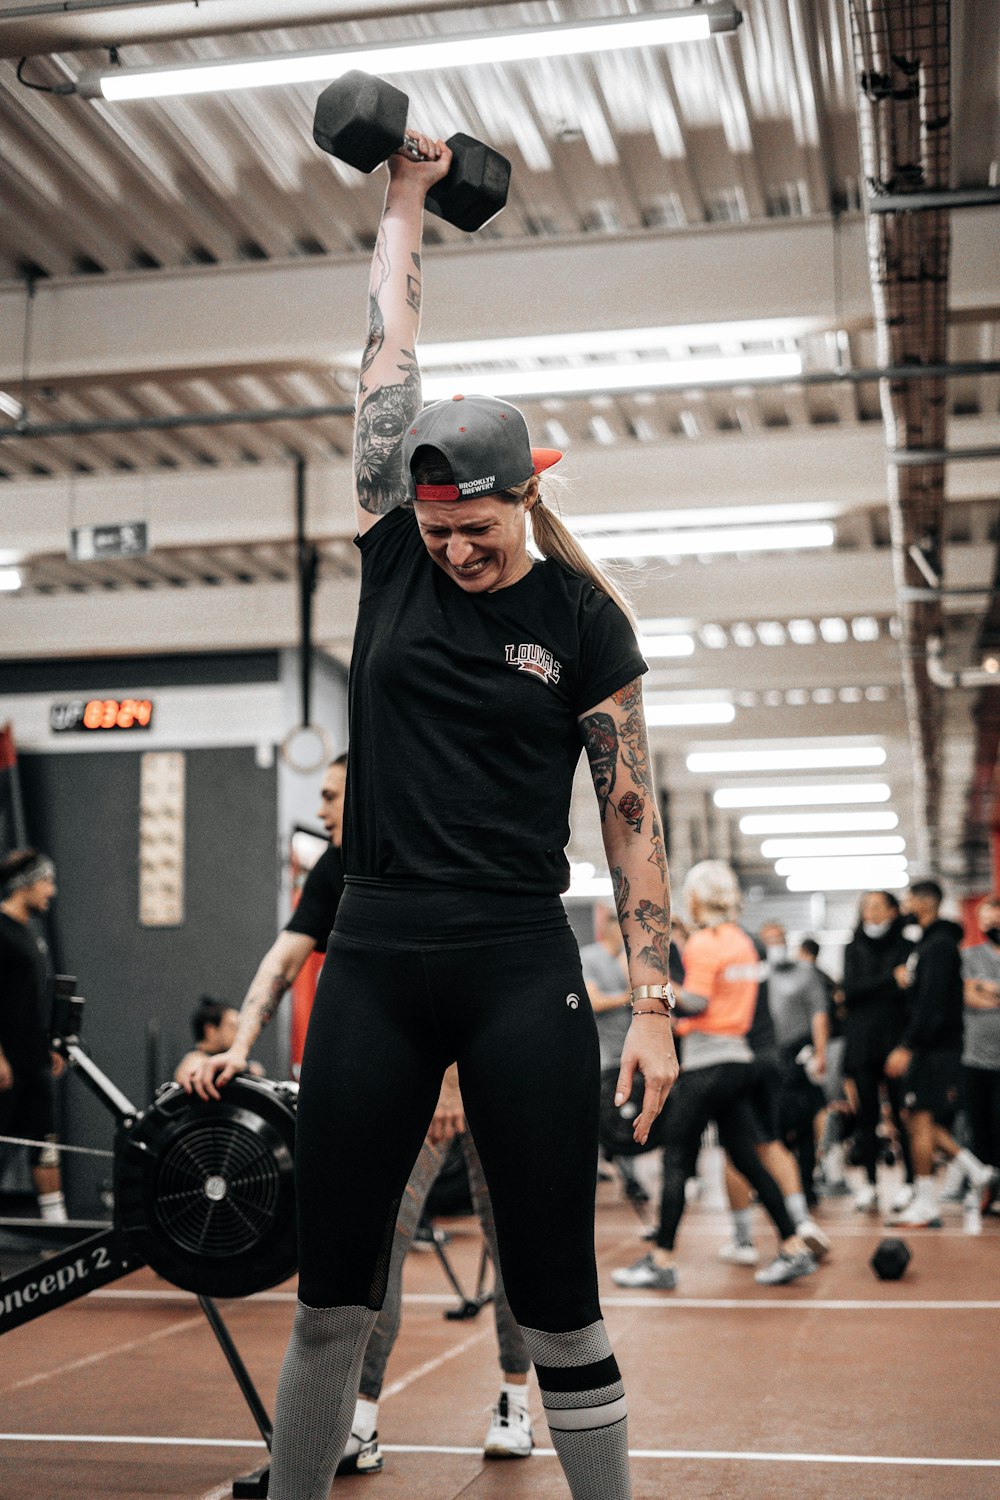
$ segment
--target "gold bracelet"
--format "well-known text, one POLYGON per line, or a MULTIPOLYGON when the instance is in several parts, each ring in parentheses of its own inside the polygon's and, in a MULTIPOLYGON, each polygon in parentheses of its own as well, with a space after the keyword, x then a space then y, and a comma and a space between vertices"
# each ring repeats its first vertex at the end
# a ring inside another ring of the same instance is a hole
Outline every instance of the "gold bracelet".
POLYGON ((644 1010, 636 1010, 633 1008, 631 1013, 633 1017, 644 1015, 649 1015, 656 1016, 669 1020, 673 1020, 670 1012, 656 1009, 644 1010))

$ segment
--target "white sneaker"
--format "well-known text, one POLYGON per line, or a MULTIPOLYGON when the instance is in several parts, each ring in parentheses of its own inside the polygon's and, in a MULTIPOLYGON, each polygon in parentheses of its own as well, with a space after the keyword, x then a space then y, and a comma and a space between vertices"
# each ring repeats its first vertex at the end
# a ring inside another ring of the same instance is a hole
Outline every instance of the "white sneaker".
POLYGON ((995 1169, 989 1164, 978 1162, 975 1170, 970 1170, 968 1174, 971 1185, 981 1192, 992 1184, 995 1169))
POLYGON ((759 1264, 760 1253, 754 1244, 744 1245, 732 1240, 719 1247, 718 1258, 722 1261, 730 1264, 753 1267, 759 1264))
POLYGON ((937 1206, 932 1202, 923 1200, 916 1196, 908 1209, 891 1221, 892 1226, 897 1227, 920 1228, 942 1228, 942 1222, 937 1210, 937 1206))
POLYGON ((368 1474, 380 1472, 383 1468, 384 1458, 378 1444, 378 1435, 376 1431, 370 1438, 363 1438, 352 1431, 349 1437, 344 1454, 336 1470, 337 1478, 353 1473, 368 1474))
POLYGON ((863 1187, 857 1191, 854 1197, 854 1209, 860 1212, 871 1212, 877 1208, 877 1190, 875 1184, 865 1183, 863 1187))
POLYGON ((955 1157, 947 1164, 939 1198, 939 1202, 952 1203, 960 1203, 963 1199, 966 1183, 966 1173, 962 1163, 955 1157))
POLYGON ((831 1242, 828 1235, 810 1218, 801 1222, 796 1229, 797 1235, 801 1238, 818 1262, 830 1252, 831 1242))
POLYGON ((915 1194, 915 1188, 913 1184, 903 1183, 894 1195, 889 1206, 890 1213, 902 1213, 912 1204, 915 1194))
POLYGON ((527 1410, 510 1404, 506 1392, 502 1392, 497 1403, 493 1409, 490 1426, 484 1444, 484 1455, 489 1458, 522 1458, 530 1455, 533 1448, 533 1438, 530 1417, 527 1410))

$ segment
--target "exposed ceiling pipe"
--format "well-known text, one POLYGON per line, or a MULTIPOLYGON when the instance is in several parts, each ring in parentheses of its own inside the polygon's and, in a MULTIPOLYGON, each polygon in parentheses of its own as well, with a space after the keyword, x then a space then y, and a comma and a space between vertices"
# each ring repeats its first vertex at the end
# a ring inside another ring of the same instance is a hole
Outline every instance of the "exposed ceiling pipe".
POLYGON ((928 675, 933 683, 940 688, 949 690, 958 688, 969 689, 988 687, 1000 688, 1000 665, 992 671, 986 667, 955 669, 946 669, 943 665, 943 642, 940 636, 929 636, 926 645, 926 658, 928 675))
MULTIPOLYGON (((925 869, 938 867, 942 702, 930 675, 927 642, 942 632, 942 606, 939 596, 913 597, 925 578, 910 548, 939 557, 944 518, 944 466, 939 457, 947 445, 945 382, 904 383, 889 377, 880 386, 888 449, 922 457, 888 467, 888 490, 894 566, 902 628, 903 685, 913 754, 917 859, 925 869)), ((869 195, 943 194, 950 188, 950 0, 850 0, 858 85, 861 154, 869 195)), ((930 207, 921 212, 868 213, 867 230, 879 362, 884 365, 938 365, 946 359, 947 301, 950 237, 946 209, 930 207)))
MULTIPOLYGON (((260 424, 351 416, 355 410, 352 402, 293 405, 286 407, 170 414, 129 418, 103 418, 37 423, 22 418, 12 425, 0 427, 0 441, 15 439, 44 439, 105 434, 121 434, 260 424)), ((790 388, 850 383, 857 384, 890 381, 897 383, 939 381, 950 376, 1000 374, 1000 360, 946 363, 934 366, 904 366, 849 370, 809 371, 796 376, 760 377, 734 376, 725 380, 686 383, 682 390, 722 390, 732 388, 790 388)), ((515 397, 521 406, 553 399, 591 399, 605 394, 621 400, 631 393, 619 391, 588 391, 585 397, 571 388, 565 391, 515 397)), ((991 450, 958 450, 954 456, 993 457, 991 450)), ((894 462, 897 455, 890 454, 887 461, 894 462)))

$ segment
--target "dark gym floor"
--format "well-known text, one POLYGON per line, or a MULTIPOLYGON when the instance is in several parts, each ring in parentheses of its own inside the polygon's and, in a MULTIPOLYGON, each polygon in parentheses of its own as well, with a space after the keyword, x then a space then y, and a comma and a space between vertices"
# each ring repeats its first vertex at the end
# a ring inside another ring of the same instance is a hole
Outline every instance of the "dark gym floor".
MULTIPOLYGON (((641 1254, 636 1217, 612 1183, 600 1188, 597 1225, 604 1311, 628 1389, 636 1500, 680 1494, 688 1500, 995 1500, 1000 1493, 1000 1435, 996 1404, 1000 1359, 1000 1219, 987 1218, 981 1237, 963 1236, 959 1211, 951 1208, 942 1231, 908 1232, 914 1259, 903 1282, 878 1282, 866 1264, 883 1230, 878 1219, 860 1219, 845 1199, 823 1211, 834 1242, 834 1255, 818 1275, 782 1291, 757 1288, 749 1271, 718 1263, 715 1252, 727 1229, 723 1214, 691 1208, 681 1231, 681 1290, 675 1295, 621 1292, 611 1284, 610 1269, 641 1254)), ((265 1461, 252 1421, 194 1299, 143 1271, 6 1335, 0 1343, 0 1498, 9 1500, 225 1500, 233 1477, 265 1461)), ((561 1500, 568 1493, 550 1448, 536 1390, 532 1401, 539 1451, 529 1460, 489 1464, 479 1451, 498 1384, 492 1316, 488 1308, 473 1322, 446 1321, 442 1313, 456 1302, 433 1255, 410 1255, 407 1266, 403 1326, 388 1373, 380 1424, 387 1460, 382 1475, 338 1481, 333 1493, 376 1500, 561 1500)), ((222 1305, 238 1345, 270 1408, 292 1310, 294 1283, 254 1299, 222 1305)), ((449 1250, 462 1283, 472 1289, 480 1239, 474 1221, 458 1220, 449 1250)))

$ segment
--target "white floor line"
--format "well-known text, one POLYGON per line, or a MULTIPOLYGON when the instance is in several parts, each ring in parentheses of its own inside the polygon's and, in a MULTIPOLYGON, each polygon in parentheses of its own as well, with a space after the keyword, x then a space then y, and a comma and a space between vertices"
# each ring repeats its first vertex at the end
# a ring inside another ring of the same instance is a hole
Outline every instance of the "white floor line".
MULTIPOLYGON (((630 1458, 643 1460, 747 1462, 978 1469, 1000 1469, 1000 1458, 922 1457, 902 1455, 843 1454, 724 1450, 630 1449, 630 1458)), ((121 1435, 80 1435, 0 1433, 0 1442, 167 1446, 245 1449, 265 1447, 261 1440, 121 1435)), ((481 1456, 481 1447, 450 1445, 382 1444, 383 1451, 389 1453, 422 1455, 481 1456)), ((554 1458, 556 1453, 550 1448, 536 1448, 533 1455, 538 1458, 554 1458)))
POLYGON ((777 1297, 711 1298, 684 1297, 656 1295, 633 1296, 610 1294, 600 1298, 602 1307, 626 1307, 734 1310, 833 1311, 914 1311, 918 1312, 941 1311, 1000 1311, 1000 1301, 884 1300, 789 1299, 777 1297))
POLYGON ((27 1388, 98 1363, 106 1359, 127 1353, 161 1339, 202 1324, 201 1315, 187 1318, 136 1339, 94 1353, 66 1363, 51 1370, 44 1371, 13 1383, 7 1390, 13 1391, 27 1388))
MULTIPOLYGON (((608 1294, 600 1298, 603 1306, 681 1307, 728 1310, 780 1308, 786 1310, 867 1311, 1000 1311, 1000 1300, 838 1299, 799 1300, 795 1298, 748 1296, 741 1298, 698 1298, 672 1294, 669 1298, 653 1294, 642 1297, 608 1294)), ((179 1290, 136 1289, 132 1290, 95 1290, 88 1297, 125 1300, 193 1302, 193 1295, 179 1290)), ((442 1293, 404 1293, 402 1300, 405 1305, 451 1306, 457 1301, 453 1295, 442 1293)), ((297 1299, 295 1292, 265 1292, 244 1300, 253 1302, 294 1303, 297 1299)))
POLYGON ((494 1336, 491 1319, 491 1326, 484 1328, 441 1354, 406 1373, 383 1389, 380 1398, 382 1402, 400 1393, 420 1379, 461 1355, 473 1346, 494 1336))

